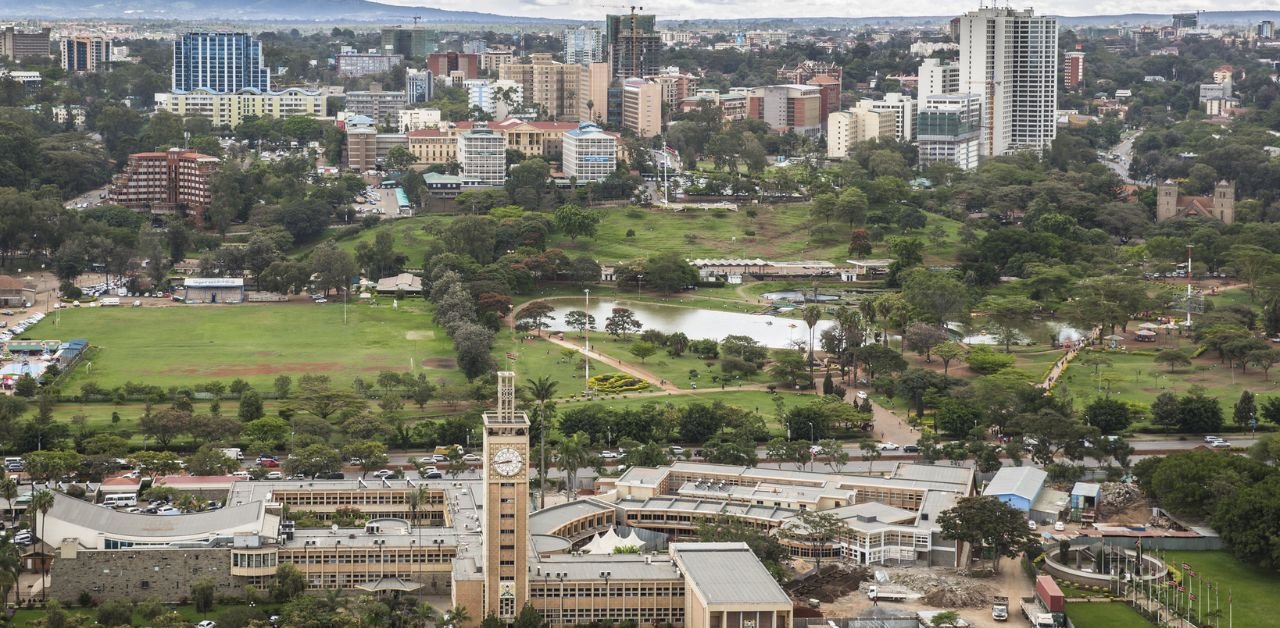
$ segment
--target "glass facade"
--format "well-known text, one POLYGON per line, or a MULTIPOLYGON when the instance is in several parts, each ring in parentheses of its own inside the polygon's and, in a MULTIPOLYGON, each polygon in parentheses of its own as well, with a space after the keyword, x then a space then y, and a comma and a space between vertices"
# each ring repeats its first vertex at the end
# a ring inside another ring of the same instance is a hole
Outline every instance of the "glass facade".
POLYGON ((218 93, 233 93, 246 88, 265 92, 270 90, 269 70, 264 66, 260 43, 245 33, 221 33, 195 32, 181 35, 174 43, 172 87, 173 91, 190 91, 202 88, 218 93))

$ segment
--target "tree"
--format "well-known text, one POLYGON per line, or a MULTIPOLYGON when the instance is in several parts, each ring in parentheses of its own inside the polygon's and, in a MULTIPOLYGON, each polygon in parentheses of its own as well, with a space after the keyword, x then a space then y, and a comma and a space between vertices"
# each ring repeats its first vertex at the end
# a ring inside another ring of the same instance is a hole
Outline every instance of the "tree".
POLYGON ((975 428, 983 425, 984 418, 982 409, 973 403, 962 399, 946 398, 939 402, 934 417, 935 426, 940 431, 951 436, 962 437, 968 434, 975 428))
POLYGON ((956 611, 943 611, 934 615, 930 621, 931 628, 952 628, 964 625, 959 615, 956 611))
POLYGON ((366 402, 350 391, 334 389, 329 383, 327 377, 315 378, 304 377, 297 390, 284 406, 289 410, 306 412, 318 418, 327 420, 331 416, 344 414, 361 410, 366 406, 366 402))
POLYGON ((1167 365, 1170 373, 1174 371, 1175 367, 1190 366, 1192 362, 1189 356, 1183 350, 1176 348, 1167 348, 1161 350, 1154 358, 1155 363, 1167 365))
POLYGON ((475 379, 493 371, 494 367, 491 351, 493 340, 493 332, 488 328, 472 323, 464 323, 456 328, 454 334, 454 344, 458 367, 468 379, 475 379))
POLYGON ((646 259, 643 265, 643 280, 646 285, 663 294, 670 294, 684 289, 698 283, 698 272, 681 254, 674 252, 653 255, 646 259))
POLYGON ((211 579, 203 578, 192 583, 190 588, 191 598, 196 612, 201 613, 207 613, 213 610, 215 601, 215 584, 211 579))
POLYGON ((786 522, 780 532, 783 537, 808 546, 810 556, 814 557, 816 569, 820 569, 822 555, 829 551, 828 546, 844 536, 849 531, 844 521, 827 512, 804 510, 795 517, 786 522))
POLYGON ((544 301, 533 301, 521 308, 516 315, 516 321, 524 324, 529 328, 539 331, 549 328, 549 324, 543 321, 556 319, 550 314, 556 309, 551 305, 544 301))
POLYGON ((547 196, 548 184, 550 177, 550 168, 545 160, 536 157, 525 160, 521 163, 510 168, 505 184, 505 189, 509 198, 510 202, 531 211, 541 209, 547 196))
POLYGON ((1245 244, 1239 244, 1231 247, 1227 254, 1227 259, 1237 272, 1249 284, 1250 299, 1255 300, 1258 281, 1263 277, 1274 272, 1280 264, 1280 258, 1270 251, 1260 246, 1245 244))
POLYGON ((153 478, 174 474, 181 470, 178 457, 175 453, 168 451, 136 451, 128 458, 139 470, 153 478))
POLYGON ((652 343, 641 341, 636 341, 631 344, 628 349, 630 353, 644 362, 646 358, 654 355, 657 351, 657 347, 652 343))
POLYGON ((306 591, 308 584, 305 575, 292 564, 288 563, 282 563, 277 566, 275 578, 271 585, 271 595, 273 600, 278 603, 287 603, 306 591))
POLYGON ((638 332, 641 328, 642 324, 635 316, 634 312, 628 308, 618 307, 614 307, 611 312, 611 316, 606 319, 605 327, 605 331, 611 335, 626 339, 630 333, 638 332))
POLYGON ((1085 423, 1097 428, 1104 434, 1113 434, 1125 430, 1133 421, 1135 417, 1135 412, 1127 403, 1115 399, 1104 397, 1095 398, 1084 410, 1083 415, 1085 423))
POLYGON ((154 439, 160 447, 168 447, 176 437, 190 430, 191 413, 173 409, 165 409, 160 411, 146 414, 139 419, 139 427, 143 434, 154 439))
POLYGON ((345 290, 349 288, 352 279, 357 273, 357 265, 351 254, 337 248, 332 243, 326 242, 316 247, 313 251, 311 257, 311 271, 314 276, 314 285, 326 295, 331 290, 345 290))
POLYGON ((300 474, 314 477, 340 470, 343 462, 340 452, 330 445, 323 443, 314 443, 291 453, 284 463, 285 470, 289 475, 300 474))
POLYGON ((219 449, 212 446, 206 445, 196 452, 186 457, 185 462, 188 471, 194 475, 224 475, 239 470, 240 466, 238 461, 228 456, 219 449))
POLYGON ((905 344, 919 355, 923 355, 927 362, 932 362, 931 352, 933 348, 947 342, 950 337, 945 329, 928 324, 920 323, 908 327, 903 338, 905 344))
POLYGON ((961 343, 954 341, 948 341, 937 347, 933 350, 933 355, 937 357, 943 361, 944 369, 944 375, 948 374, 950 362, 967 354, 967 350, 961 343))
POLYGON ((16 521, 15 508, 15 501, 19 494, 19 490, 17 481, 14 477, 10 476, 0 480, 0 497, 3 497, 9 505, 9 517, 10 521, 16 521))
POLYGON ((987 317, 996 336, 1004 346, 1006 354, 1011 351, 1011 345, 1021 337, 1021 330, 1031 322, 1031 317, 1038 308, 1038 304, 1025 297, 1019 296, 1009 297, 989 297, 980 306, 987 311, 987 317))
POLYGON ((380 442, 368 440, 350 441, 342 450, 343 456, 350 459, 360 459, 361 478, 371 471, 385 467, 389 460, 386 451, 386 446, 380 442))
MULTIPOLYGON (((53 492, 48 490, 40 490, 33 493, 29 508, 30 511, 39 513, 40 517, 40 537, 42 541, 46 541, 44 532, 47 524, 47 513, 53 506, 55 498, 53 492)), ((46 582, 47 570, 42 570, 41 575, 43 598, 47 603, 48 597, 46 582)))
POLYGON ((992 558, 992 572, 999 572, 998 558, 1003 557, 1014 558, 1024 548, 1034 542, 1034 536, 1028 528, 1024 513, 994 497, 985 496, 961 497, 954 507, 941 513, 937 520, 945 538, 968 543, 974 547, 974 555, 982 555, 982 550, 990 550, 992 558))
POLYGON ((417 158, 404 146, 394 146, 388 152, 383 161, 384 167, 388 170, 394 172, 406 171, 417 162, 417 158))
POLYGON ((565 475, 567 488, 572 496, 577 495, 577 472, 581 469, 590 465, 594 457, 589 450, 589 439, 584 433, 576 433, 561 440, 556 452, 556 464, 565 475))
POLYGON ((983 375, 990 375, 1009 368, 1013 366, 1015 359, 1012 355, 997 353, 987 346, 979 345, 971 348, 966 358, 966 362, 973 371, 983 375))
POLYGON ((915 269, 905 274, 902 284, 903 289, 902 296, 920 318, 941 328, 946 323, 967 318, 968 310, 969 288, 950 274, 934 272, 924 269, 915 269))
POLYGON ((817 324, 822 318, 823 314, 823 308, 816 304, 809 304, 801 309, 801 316, 808 328, 809 332, 809 341, 807 347, 807 360, 810 365, 810 373, 812 373, 812 364, 814 361, 814 331, 817 324))
POLYGON ((790 349, 774 351, 772 363, 769 368, 769 373, 775 382, 791 388, 799 388, 801 380, 808 382, 807 370, 803 354, 790 349))
POLYGON ((1250 426, 1257 418, 1257 409, 1254 394, 1247 390, 1243 390, 1233 409, 1233 420, 1237 426, 1250 426))
POLYGON ((553 221, 556 229, 574 241, 580 236, 594 237, 601 218, 597 211, 572 204, 566 204, 555 210, 553 221))
POLYGON ((587 329, 595 329, 596 322, 594 316, 584 311, 578 310, 573 310, 565 314, 564 318, 564 322, 568 327, 578 330, 580 334, 585 335, 587 329))
POLYGON ((1223 422, 1222 410, 1216 399, 1206 396, 1203 389, 1194 386, 1190 392, 1179 400, 1178 422, 1181 430, 1191 433, 1206 433, 1218 431, 1222 428, 1223 422))

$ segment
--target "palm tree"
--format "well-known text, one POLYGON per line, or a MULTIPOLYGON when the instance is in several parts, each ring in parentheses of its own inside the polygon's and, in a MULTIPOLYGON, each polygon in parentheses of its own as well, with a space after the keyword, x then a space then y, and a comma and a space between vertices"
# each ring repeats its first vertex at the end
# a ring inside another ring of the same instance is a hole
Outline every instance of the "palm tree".
POLYGON ((817 304, 805 305, 801 312, 802 317, 809 329, 809 335, 808 358, 810 374, 812 377, 813 369, 813 364, 815 356, 814 351, 814 333, 816 325, 822 318, 823 314, 823 309, 817 304))
POLYGON ((435 623, 437 618, 437 614, 434 608, 427 602, 424 601, 413 608, 411 615, 414 620, 414 625, 419 626, 424 628, 435 623))
MULTIPOLYGON (((54 503, 54 493, 48 490, 41 490, 34 493, 30 505, 30 509, 40 513, 40 540, 44 542, 44 527, 47 522, 47 513, 52 507, 54 503)), ((45 586, 45 578, 47 574, 47 565, 41 571, 42 593, 43 598, 47 603, 47 589, 45 586)))
POLYGON ((197 512, 201 510, 205 503, 195 495, 191 493, 183 493, 176 498, 174 506, 182 510, 189 512, 197 512))
POLYGON ((456 606, 444 614, 444 624, 455 628, 459 628, 469 622, 471 617, 465 606, 456 606))
MULTIPOLYGON (((12 543, 10 536, 0 536, 0 600, 7 600, 10 591, 17 591, 16 587, 22 563, 20 554, 16 545, 12 543)), ((15 603, 19 602, 15 597, 15 603)))
POLYGON ((5 477, 0 483, 0 497, 2 497, 9 503, 9 509, 10 521, 15 521, 15 506, 14 501, 18 496, 19 488, 16 480, 12 477, 5 477))
POLYGON ((537 416, 538 420, 540 459, 539 488, 539 508, 545 508, 546 471, 547 473, 545 438, 546 432, 549 426, 551 416, 554 411, 554 405, 549 410, 546 405, 548 400, 554 397, 558 384, 548 376, 543 375, 535 379, 527 379, 531 395, 538 401, 538 409, 537 416))
POLYGON ((586 435, 582 433, 578 433, 563 439, 560 444, 556 463, 565 474, 567 483, 572 491, 576 485, 576 474, 579 469, 590 467, 592 463, 586 435))
POLYGON ((412 514, 412 528, 418 532, 418 544, 421 548, 421 527, 419 524, 418 514, 421 507, 429 502, 430 491, 425 483, 414 488, 408 495, 408 505, 412 514))

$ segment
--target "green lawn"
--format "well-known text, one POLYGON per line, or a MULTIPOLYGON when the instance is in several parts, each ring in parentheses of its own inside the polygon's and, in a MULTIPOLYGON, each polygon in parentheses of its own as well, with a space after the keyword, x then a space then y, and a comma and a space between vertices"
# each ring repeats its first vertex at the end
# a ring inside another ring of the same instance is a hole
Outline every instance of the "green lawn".
MULTIPOLYGON (((584 391, 582 360, 581 353, 569 357, 562 352, 566 349, 536 336, 521 342, 517 341, 512 332, 504 330, 495 337, 494 354, 499 369, 515 369, 519 384, 524 385, 530 379, 547 376, 557 383, 557 397, 563 397, 584 391), (515 361, 505 357, 509 353, 515 356, 515 361)), ((616 372, 614 368, 597 360, 591 360, 591 375, 616 372)))
MULTIPOLYGON (((695 382, 699 388, 719 387, 720 383, 712 379, 724 375, 719 367, 719 360, 710 360, 711 366, 707 366, 707 362, 687 353, 677 357, 672 357, 659 347, 659 352, 647 358, 643 363, 628 351, 635 339, 625 341, 613 338, 603 334, 595 334, 592 339, 592 350, 644 369, 684 389, 690 389, 695 382), (699 374, 696 380, 690 377, 690 370, 696 370, 699 374)), ((728 387, 732 388, 737 383, 763 383, 769 381, 767 374, 759 372, 750 377, 730 382, 726 380, 728 387)))
POLYGON ((1113 628, 1117 627, 1134 628, 1142 626, 1155 626, 1128 605, 1123 603, 1116 602, 1112 603, 1073 603, 1067 605, 1067 615, 1077 628, 1113 628))
POLYGON ((58 323, 50 316, 24 335, 36 339, 87 338, 93 349, 64 382, 67 389, 76 392, 81 384, 92 381, 107 389, 131 381, 161 386, 190 385, 213 380, 228 382, 239 377, 262 389, 268 389, 277 375, 327 374, 340 383, 358 376, 367 377, 386 370, 425 369, 431 379, 456 378, 451 341, 430 320, 429 306, 417 301, 393 310, 389 305, 349 305, 346 325, 341 303, 316 304, 248 304, 232 306, 184 306, 153 308, 80 309, 63 312, 58 323))
MULTIPOLYGON (((1099 369, 1099 374, 1095 376, 1095 369, 1080 362, 1085 353, 1075 359, 1060 382, 1068 386, 1071 394, 1082 407, 1093 398, 1108 394, 1123 401, 1148 405, 1163 391, 1184 394, 1193 386, 1203 386, 1207 395, 1218 399, 1223 408, 1225 417, 1230 420, 1231 411, 1242 390, 1247 389, 1262 397, 1280 393, 1275 380, 1277 376, 1266 377, 1261 370, 1252 369, 1243 374, 1237 369, 1233 372, 1224 365, 1220 365, 1211 353, 1196 359, 1190 368, 1179 368, 1170 374, 1168 368, 1155 363, 1152 355, 1135 355, 1109 351, 1104 354, 1112 363, 1099 369)), ((1174 345, 1176 342, 1156 343, 1155 349, 1138 346, 1147 352, 1174 345)), ((1133 351, 1135 343, 1131 342, 1126 345, 1133 351)))
POLYGON ((1260 627, 1280 627, 1280 616, 1276 612, 1274 595, 1280 588, 1280 577, 1277 573, 1244 564, 1225 551, 1203 552, 1185 551, 1181 552, 1168 552, 1166 561, 1175 565, 1186 563, 1207 582, 1221 588, 1220 603, 1226 616, 1229 592, 1232 598, 1231 611, 1234 622, 1241 626, 1260 627))

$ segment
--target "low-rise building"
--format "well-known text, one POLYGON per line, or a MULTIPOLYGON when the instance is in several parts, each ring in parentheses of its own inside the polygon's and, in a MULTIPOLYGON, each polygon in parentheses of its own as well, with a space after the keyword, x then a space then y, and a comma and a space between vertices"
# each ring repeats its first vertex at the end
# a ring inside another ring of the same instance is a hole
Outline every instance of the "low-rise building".
MULTIPOLYGON (((514 118, 509 118, 501 121, 484 123, 488 129, 502 135, 508 149, 517 150, 528 156, 540 156, 550 161, 561 160, 564 134, 579 128, 579 122, 526 121, 514 118)), ((476 127, 476 123, 469 121, 460 121, 451 123, 443 123, 436 129, 422 129, 408 133, 409 149, 417 158, 419 164, 429 165, 444 164, 457 161, 457 137, 476 127)), ((614 138, 618 153, 614 162, 624 159, 622 152, 625 148, 618 140, 619 136, 616 132, 607 131, 603 132, 614 138)))
POLYGON ((798 84, 765 86, 752 89, 748 99, 748 117, 765 121, 774 132, 816 136, 821 133, 824 117, 822 97, 822 89, 817 86, 798 84))
POLYGON ((220 163, 218 158, 173 147, 165 152, 151 152, 131 154, 124 170, 114 177, 108 191, 108 201, 137 211, 155 214, 172 214, 189 212, 198 217, 211 201, 209 181, 220 163))
POLYGON ((502 119, 506 118, 523 107, 525 97, 522 84, 509 80, 470 79, 463 82, 463 86, 468 92, 468 101, 471 108, 477 108, 497 119, 502 119))
POLYGON ((694 95, 683 99, 679 104, 680 111, 687 112, 694 110, 706 104, 720 108, 725 122, 731 122, 746 119, 748 111, 747 104, 747 94, 736 92, 722 93, 708 89, 696 90, 694 95))
POLYGON ((351 115, 358 115, 370 118, 379 124, 390 125, 394 124, 399 111, 408 107, 408 97, 405 91, 383 91, 380 84, 373 83, 368 91, 347 91, 344 109, 351 115))
POLYGON ((271 118, 285 118, 297 116, 322 117, 326 114, 326 98, 321 92, 291 88, 280 91, 272 92, 261 92, 255 89, 246 89, 230 94, 224 94, 205 89, 199 89, 189 92, 159 93, 155 95, 156 108, 184 117, 201 117, 209 119, 212 126, 234 128, 248 117, 271 118))
POLYGON ((904 142, 909 142, 915 139, 915 132, 914 128, 916 113, 916 101, 909 96, 897 92, 886 94, 883 100, 863 99, 856 104, 855 109, 864 111, 887 112, 895 118, 895 139, 904 142))
POLYGON ((590 123, 582 123, 577 129, 564 133, 562 143, 563 169, 565 176, 575 178, 579 182, 599 181, 608 178, 617 168, 617 139, 601 130, 598 126, 590 123))

